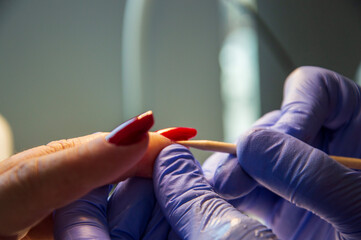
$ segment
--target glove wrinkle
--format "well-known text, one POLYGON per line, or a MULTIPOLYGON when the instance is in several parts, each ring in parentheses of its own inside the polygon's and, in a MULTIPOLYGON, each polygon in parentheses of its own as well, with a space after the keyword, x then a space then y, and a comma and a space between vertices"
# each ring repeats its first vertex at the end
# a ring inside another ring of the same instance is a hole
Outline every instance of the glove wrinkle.
POLYGON ((130 178, 117 186, 109 201, 108 208, 108 222, 111 239, 140 239, 144 233, 151 218, 154 206, 155 206, 155 200, 152 181, 150 179, 138 178, 130 178))
POLYGON ((99 238, 106 239, 110 239, 109 235, 106 216, 107 206, 107 196, 109 192, 109 186, 104 186, 94 190, 83 197, 64 207, 55 211, 54 216, 54 238, 58 240, 63 239, 95 239, 99 238))
POLYGON ((141 238, 143 240, 151 240, 155 239, 159 240, 174 239, 172 238, 168 238, 169 233, 171 230, 170 226, 166 220, 160 208, 158 203, 157 202, 155 206, 153 209, 152 215, 150 220, 147 225, 145 232, 141 238))

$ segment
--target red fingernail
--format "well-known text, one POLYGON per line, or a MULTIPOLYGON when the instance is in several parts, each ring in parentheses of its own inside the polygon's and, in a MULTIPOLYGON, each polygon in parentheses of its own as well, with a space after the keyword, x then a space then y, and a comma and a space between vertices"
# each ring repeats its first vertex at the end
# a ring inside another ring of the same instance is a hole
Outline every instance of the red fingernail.
POLYGON ((145 136, 148 131, 154 124, 154 120, 152 111, 148 111, 129 120, 120 125, 111 132, 106 138, 107 141, 116 145, 128 145, 133 144, 141 140, 145 136))
POLYGON ((197 130, 193 128, 179 127, 172 127, 174 128, 169 128, 158 130, 157 133, 174 141, 188 140, 196 136, 197 134, 197 130))

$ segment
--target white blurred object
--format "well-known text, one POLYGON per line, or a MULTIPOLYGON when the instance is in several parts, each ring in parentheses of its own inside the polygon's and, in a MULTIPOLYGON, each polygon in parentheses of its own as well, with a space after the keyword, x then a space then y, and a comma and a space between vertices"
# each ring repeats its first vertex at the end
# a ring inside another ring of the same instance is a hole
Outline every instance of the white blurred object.
POLYGON ((355 78, 355 80, 361 87, 361 63, 360 63, 357 70, 355 78))
MULTIPOLYGON (((219 60, 221 69, 221 85, 223 104, 224 141, 228 142, 234 142, 240 134, 250 128, 253 123, 260 117, 260 95, 258 57, 258 44, 256 27, 250 15, 236 7, 237 0, 233 0, 233 5, 231 1, 221 1, 224 12, 224 27, 227 31, 225 35, 219 56, 219 60)), ((244 4, 255 6, 255 0, 242 0, 244 4)))
POLYGON ((13 154, 13 137, 11 129, 9 124, 6 120, 1 114, 0 117, 0 161, 7 158, 13 154))

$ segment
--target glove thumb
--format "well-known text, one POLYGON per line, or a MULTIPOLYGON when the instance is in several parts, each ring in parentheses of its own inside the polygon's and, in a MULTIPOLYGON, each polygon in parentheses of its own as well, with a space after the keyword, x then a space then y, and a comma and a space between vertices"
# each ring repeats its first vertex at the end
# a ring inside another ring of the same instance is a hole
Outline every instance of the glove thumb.
POLYGON ((313 212, 330 223, 340 232, 350 239, 361 239, 361 234, 358 227, 361 225, 361 177, 360 173, 352 170, 340 164, 332 159, 325 153, 308 145, 301 141, 291 136, 270 130, 255 129, 241 138, 237 151, 238 159, 240 164, 246 172, 262 185, 291 202, 298 206, 313 212))

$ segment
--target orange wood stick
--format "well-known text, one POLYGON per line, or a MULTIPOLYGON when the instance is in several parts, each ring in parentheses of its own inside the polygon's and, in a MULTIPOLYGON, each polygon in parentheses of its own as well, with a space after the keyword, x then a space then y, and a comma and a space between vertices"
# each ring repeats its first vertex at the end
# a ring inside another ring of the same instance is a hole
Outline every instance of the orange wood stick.
MULTIPOLYGON (((236 146, 235 144, 216 141, 204 140, 189 140, 185 141, 179 141, 175 142, 185 146, 208 151, 221 152, 233 154, 237 155, 236 154, 236 146)), ((330 155, 331 158, 345 166, 353 169, 357 169, 361 170, 361 159, 348 157, 336 156, 330 155)))

